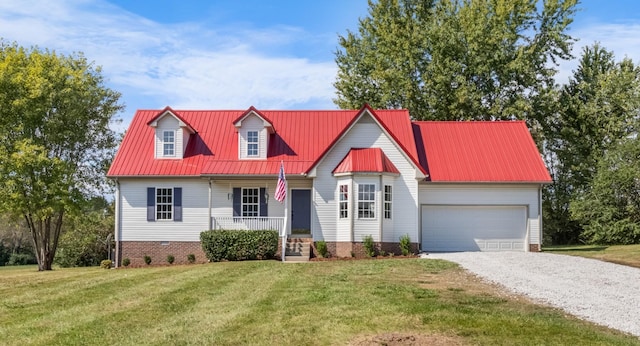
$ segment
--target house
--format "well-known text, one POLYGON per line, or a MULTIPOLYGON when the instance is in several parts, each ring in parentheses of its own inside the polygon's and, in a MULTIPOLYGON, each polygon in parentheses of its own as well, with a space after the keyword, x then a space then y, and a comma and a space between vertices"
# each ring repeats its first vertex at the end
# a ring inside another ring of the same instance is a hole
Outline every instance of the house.
POLYGON ((139 110, 135 115, 108 173, 116 184, 116 235, 118 264, 125 257, 138 264, 146 254, 161 262, 170 254, 176 255, 176 262, 185 262, 186 254, 193 253, 201 261, 204 257, 199 241, 200 232, 209 229, 282 229, 288 238, 303 237, 325 241, 332 255, 347 256, 361 252, 363 237, 371 235, 378 246, 387 251, 397 251, 400 236, 409 235, 413 248, 429 251, 539 251, 542 237, 541 186, 552 181, 524 121, 427 122, 411 120, 407 110, 375 110, 365 106, 359 110, 262 111, 252 107, 244 111, 220 110, 139 110), (287 194, 283 204, 273 198, 281 164, 286 172, 287 194))

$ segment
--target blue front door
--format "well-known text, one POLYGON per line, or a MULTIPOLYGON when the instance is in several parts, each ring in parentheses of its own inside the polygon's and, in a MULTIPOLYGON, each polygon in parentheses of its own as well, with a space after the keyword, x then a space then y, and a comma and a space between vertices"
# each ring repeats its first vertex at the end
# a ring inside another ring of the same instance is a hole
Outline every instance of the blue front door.
POLYGON ((311 212, 311 191, 307 189, 291 189, 291 234, 310 234, 311 232, 310 226, 311 212))

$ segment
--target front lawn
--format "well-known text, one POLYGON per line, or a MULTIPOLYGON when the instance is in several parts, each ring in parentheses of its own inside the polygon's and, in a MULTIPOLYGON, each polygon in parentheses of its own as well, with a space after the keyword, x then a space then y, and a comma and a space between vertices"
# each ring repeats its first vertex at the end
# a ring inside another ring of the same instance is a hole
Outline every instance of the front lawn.
POLYGON ((552 246, 544 247, 542 251, 553 253, 593 258, 614 263, 626 265, 640 268, 640 245, 621 245, 609 246, 587 245, 576 245, 574 246, 552 246))
POLYGON ((506 344, 625 345, 640 344, 637 338, 570 317, 558 310, 531 304, 523 298, 510 295, 467 274, 448 261, 418 259, 376 260, 317 262, 301 264, 285 264, 275 261, 224 262, 200 265, 108 270, 93 268, 60 269, 39 273, 32 268, 0 271, 0 340, 4 344, 68 345, 72 344, 113 345, 167 344, 226 345, 323 345, 368 344, 377 340, 414 340, 419 344, 506 344))

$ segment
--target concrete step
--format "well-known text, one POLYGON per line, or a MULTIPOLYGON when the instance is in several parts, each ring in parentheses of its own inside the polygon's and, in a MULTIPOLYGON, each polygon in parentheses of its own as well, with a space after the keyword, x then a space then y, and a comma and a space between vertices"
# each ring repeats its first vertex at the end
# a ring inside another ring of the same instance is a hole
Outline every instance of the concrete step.
POLYGON ((292 239, 288 239, 285 248, 285 261, 300 262, 304 262, 309 261, 311 250, 311 241, 307 239, 301 238, 294 238, 292 239))

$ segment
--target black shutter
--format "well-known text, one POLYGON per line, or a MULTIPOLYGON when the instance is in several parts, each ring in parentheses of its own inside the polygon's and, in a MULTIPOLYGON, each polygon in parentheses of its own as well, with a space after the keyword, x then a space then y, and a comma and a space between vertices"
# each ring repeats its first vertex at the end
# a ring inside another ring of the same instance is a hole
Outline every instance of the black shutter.
POLYGON ((233 216, 236 217, 240 217, 242 216, 241 207, 241 189, 239 188, 233 188, 233 216))
POLYGON ((260 188, 259 191, 259 199, 260 203, 259 212, 261 217, 267 217, 268 215, 267 203, 266 198, 266 188, 260 188))
POLYGON ((156 189, 153 187, 148 187, 147 190, 147 221, 156 221, 155 208, 156 189))
POLYGON ((176 187, 174 187, 173 192, 173 205, 174 211, 173 220, 176 221, 182 221, 182 188, 176 187))

